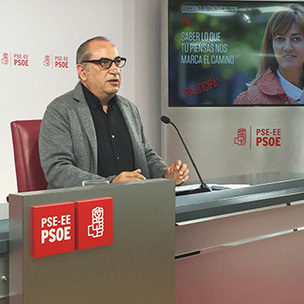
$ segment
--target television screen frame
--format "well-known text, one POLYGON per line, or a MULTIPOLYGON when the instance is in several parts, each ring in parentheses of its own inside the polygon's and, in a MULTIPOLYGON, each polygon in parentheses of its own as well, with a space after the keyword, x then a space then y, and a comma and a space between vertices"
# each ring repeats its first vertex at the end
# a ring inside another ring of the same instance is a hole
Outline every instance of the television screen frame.
MULTIPOLYGON (((304 3, 299 1, 227 1, 213 0, 209 1, 195 0, 166 0, 167 12, 167 31, 165 39, 167 43, 167 55, 168 107, 222 107, 267 106, 282 106, 281 104, 234 104, 236 97, 248 89, 248 85, 256 76, 258 62, 261 56, 261 46, 267 22, 274 11, 285 4, 295 3, 300 4, 304 7, 304 3)), ((291 105, 286 103, 283 106, 303 106, 303 104, 291 105)))

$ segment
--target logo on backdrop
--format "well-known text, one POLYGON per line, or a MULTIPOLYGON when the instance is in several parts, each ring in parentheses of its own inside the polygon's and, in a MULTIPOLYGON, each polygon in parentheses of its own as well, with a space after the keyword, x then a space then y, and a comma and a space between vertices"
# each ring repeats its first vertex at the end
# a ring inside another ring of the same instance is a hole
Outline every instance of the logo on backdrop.
POLYGON ((1 64, 2 63, 4 65, 8 65, 10 61, 9 57, 10 58, 9 54, 5 52, 5 53, 2 54, 1 64))
POLYGON ((69 58, 68 56, 58 55, 53 55, 49 54, 45 55, 38 60, 35 60, 35 58, 33 58, 27 53, 22 53, 9 51, 5 51, 1 53, 0 54, 0 65, 10 67, 24 67, 28 68, 33 65, 32 63, 37 61, 40 65, 56 69, 69 69, 69 58))
POLYGON ((236 132, 236 137, 234 137, 234 144, 240 146, 244 146, 249 145, 250 149, 254 147, 281 147, 282 132, 282 128, 254 128, 250 126, 249 131, 245 128, 238 128, 236 132))
POLYGON ((68 69, 69 67, 69 60, 68 56, 63 56, 51 55, 49 54, 44 56, 43 64, 45 67, 49 67, 59 69, 68 69))
POLYGON ((12 66, 19 67, 29 67, 29 54, 25 53, 4 52, 3 52, 1 56, 1 64, 5 66, 7 66, 14 67, 12 66))
POLYGON ((237 145, 242 146, 246 145, 246 133, 247 133, 245 128, 239 128, 237 131, 237 137, 234 138, 234 143, 237 145))

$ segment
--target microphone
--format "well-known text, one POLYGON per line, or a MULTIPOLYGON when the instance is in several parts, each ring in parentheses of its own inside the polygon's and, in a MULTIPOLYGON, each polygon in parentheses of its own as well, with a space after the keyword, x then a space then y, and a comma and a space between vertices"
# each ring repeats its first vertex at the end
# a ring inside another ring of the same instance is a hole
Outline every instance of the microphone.
POLYGON ((163 115, 162 117, 161 115, 161 121, 165 124, 170 124, 174 127, 177 132, 182 143, 187 153, 199 179, 201 185, 199 191, 192 190, 188 191, 184 191, 189 193, 200 192, 210 192, 211 190, 204 182, 194 161, 186 144, 184 141, 182 136, 179 130, 175 124, 171 121, 169 117, 163 115))

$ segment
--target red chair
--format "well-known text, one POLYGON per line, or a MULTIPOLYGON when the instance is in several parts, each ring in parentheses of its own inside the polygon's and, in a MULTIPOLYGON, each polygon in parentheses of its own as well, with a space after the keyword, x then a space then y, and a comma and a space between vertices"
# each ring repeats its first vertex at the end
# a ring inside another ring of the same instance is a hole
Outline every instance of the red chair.
POLYGON ((47 189, 47 183, 45 179, 43 169, 42 171, 39 155, 38 146, 38 142, 41 120, 24 120, 22 121, 15 121, 11 122, 11 128, 14 152, 15 166, 18 192, 32 191, 37 190, 43 190, 47 189))

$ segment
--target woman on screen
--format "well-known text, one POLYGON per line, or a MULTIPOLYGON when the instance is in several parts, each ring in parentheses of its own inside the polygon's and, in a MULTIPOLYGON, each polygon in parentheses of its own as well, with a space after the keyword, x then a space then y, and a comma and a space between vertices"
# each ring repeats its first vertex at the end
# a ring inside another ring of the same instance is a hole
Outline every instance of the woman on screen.
POLYGON ((262 47, 260 60, 256 77, 250 84, 248 89, 240 94, 233 103, 246 105, 253 104, 273 105, 304 104, 304 95, 303 91, 304 83, 303 75, 304 63, 304 9, 301 5, 295 4, 288 4, 271 16, 266 27, 262 47))

